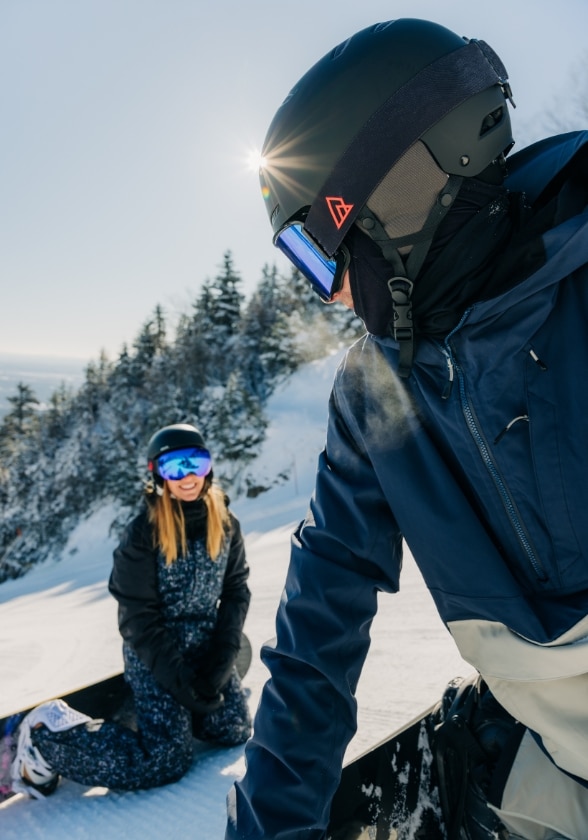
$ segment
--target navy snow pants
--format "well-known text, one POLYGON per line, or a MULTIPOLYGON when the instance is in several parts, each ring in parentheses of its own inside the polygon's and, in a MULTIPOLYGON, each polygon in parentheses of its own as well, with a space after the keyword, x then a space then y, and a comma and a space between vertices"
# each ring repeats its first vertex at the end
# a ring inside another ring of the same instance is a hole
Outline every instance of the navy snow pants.
POLYGON ((147 788, 166 784, 180 779, 187 771, 191 763, 194 737, 226 746, 234 746, 245 742, 251 733, 251 722, 245 694, 236 671, 223 691, 226 703, 217 711, 196 719, 153 679, 150 671, 129 648, 125 652, 125 679, 133 690, 137 723, 137 731, 112 721, 93 721, 56 734, 43 726, 31 732, 31 739, 45 760, 62 776, 82 784, 124 790, 147 788))

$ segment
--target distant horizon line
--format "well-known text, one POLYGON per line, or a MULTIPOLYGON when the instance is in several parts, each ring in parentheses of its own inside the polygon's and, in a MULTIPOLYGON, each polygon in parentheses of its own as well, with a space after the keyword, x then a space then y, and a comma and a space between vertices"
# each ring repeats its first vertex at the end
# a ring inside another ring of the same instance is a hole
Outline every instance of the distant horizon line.
POLYGON ((56 353, 19 353, 0 350, 0 360, 4 359, 9 359, 12 361, 22 361, 26 360, 37 361, 41 360, 49 362, 58 361, 68 361, 76 363, 85 363, 93 360, 94 357, 82 355, 78 356, 74 355, 68 355, 56 353))

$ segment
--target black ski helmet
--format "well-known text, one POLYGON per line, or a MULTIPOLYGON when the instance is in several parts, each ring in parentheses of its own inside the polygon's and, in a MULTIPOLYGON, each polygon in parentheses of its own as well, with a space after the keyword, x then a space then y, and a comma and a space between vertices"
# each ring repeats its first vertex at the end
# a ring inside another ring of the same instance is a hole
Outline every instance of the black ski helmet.
POLYGON ((477 176, 495 160, 509 151, 513 143, 505 99, 512 100, 504 64, 484 41, 468 40, 435 23, 416 19, 400 19, 377 24, 358 32, 319 60, 297 83, 278 110, 268 130, 262 152, 261 189, 275 235, 292 219, 304 220, 304 227, 329 258, 333 256, 368 200, 397 161, 419 140, 424 144, 440 169, 449 176, 470 177, 477 176))
MULTIPOLYGON (((202 433, 194 426, 189 424, 173 424, 164 427, 155 432, 150 439, 147 446, 147 453, 148 469, 156 483, 161 485, 162 481, 155 471, 155 463, 158 457, 164 453, 179 449, 194 447, 207 449, 202 433)), ((210 472, 207 477, 212 476, 210 472)))

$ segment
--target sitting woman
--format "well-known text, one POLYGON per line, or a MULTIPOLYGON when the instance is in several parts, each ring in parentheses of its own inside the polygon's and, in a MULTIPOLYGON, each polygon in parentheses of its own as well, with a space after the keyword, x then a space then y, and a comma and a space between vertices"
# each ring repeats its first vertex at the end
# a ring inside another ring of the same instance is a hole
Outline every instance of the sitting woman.
POLYGON ((109 589, 118 603, 119 627, 122 636, 125 679, 132 689, 136 714, 136 730, 112 721, 91 720, 58 699, 41 705, 28 714, 20 725, 17 752, 11 770, 14 789, 38 797, 53 792, 61 775, 83 784, 130 790, 166 784, 182 777, 191 765, 193 737, 228 746, 241 744, 250 736, 251 724, 246 698, 235 665, 250 598, 244 545, 238 521, 229 509, 226 495, 213 483, 211 457, 197 428, 178 423, 158 430, 149 441, 147 456, 151 475, 144 508, 127 528, 115 553, 109 589))

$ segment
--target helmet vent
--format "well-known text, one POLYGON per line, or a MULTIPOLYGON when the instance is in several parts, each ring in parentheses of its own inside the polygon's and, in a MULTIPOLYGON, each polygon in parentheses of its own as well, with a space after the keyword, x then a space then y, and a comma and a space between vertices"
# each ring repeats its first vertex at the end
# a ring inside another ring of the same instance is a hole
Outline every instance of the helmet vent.
POLYGON ((484 136, 489 131, 497 125, 501 123, 504 118, 504 107, 500 107, 490 113, 484 118, 480 130, 480 137, 484 136))
POLYGON ((372 32, 377 33, 385 30, 389 27, 396 23, 396 20, 390 20, 392 21, 380 22, 374 26, 372 32))
POLYGON ((344 51, 347 47, 351 39, 352 38, 348 38, 347 40, 343 42, 333 49, 331 56, 331 60, 337 59, 344 51))

